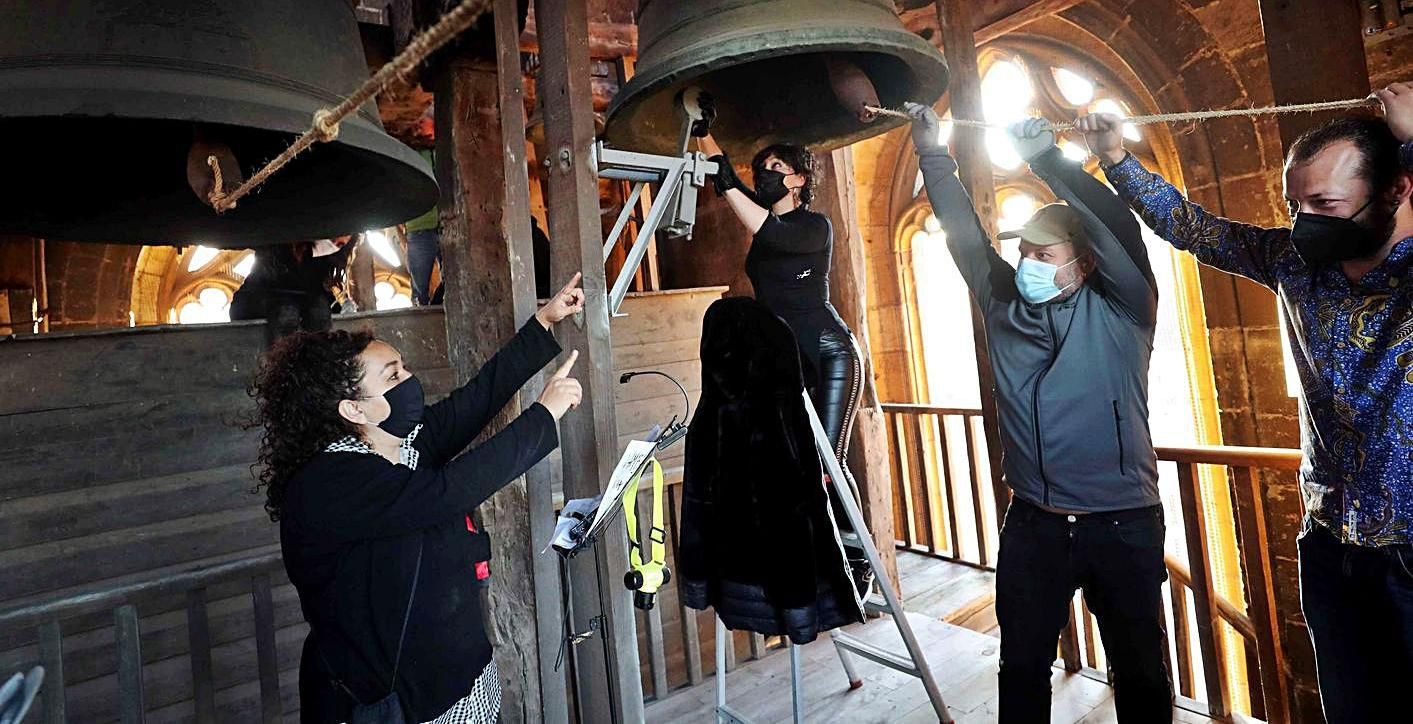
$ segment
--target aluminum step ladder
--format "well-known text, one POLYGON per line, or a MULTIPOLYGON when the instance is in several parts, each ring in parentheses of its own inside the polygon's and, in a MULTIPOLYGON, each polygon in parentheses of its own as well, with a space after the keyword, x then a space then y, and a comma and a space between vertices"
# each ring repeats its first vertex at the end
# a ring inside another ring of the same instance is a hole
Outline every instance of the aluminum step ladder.
MULTIPOLYGON (((863 682, 857 673, 851 657, 858 656, 920 679, 939 721, 948 724, 953 721, 899 599, 883 568, 879 554, 871 536, 840 531, 843 546, 862 551, 875 573, 875 589, 864 601, 865 611, 891 616, 904 644, 905 652, 898 653, 862 640, 846 632, 836 630, 829 632, 852 689, 861 688, 863 682)), ((868 531, 856 499, 807 392, 802 392, 803 401, 809 417, 817 450, 854 531, 868 531)), ((750 720, 728 705, 726 688, 726 648, 731 645, 730 635, 721 620, 716 618, 716 716, 718 724, 751 724, 750 720)), ((802 697, 799 646, 790 643, 789 648, 793 702, 793 721, 798 724, 804 723, 804 702, 802 697)))

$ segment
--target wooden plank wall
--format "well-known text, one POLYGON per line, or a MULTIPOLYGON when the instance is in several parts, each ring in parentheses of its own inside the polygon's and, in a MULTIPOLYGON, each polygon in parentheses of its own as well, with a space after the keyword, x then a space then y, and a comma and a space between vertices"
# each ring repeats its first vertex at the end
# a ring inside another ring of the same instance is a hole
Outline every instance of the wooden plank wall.
MULTIPOLYGON (((278 527, 267 519, 250 470, 257 448, 257 433, 239 427, 252 408, 246 389, 262 350, 264 328, 259 322, 197 327, 157 327, 82 334, 62 334, 0 342, 0 494, 0 610, 50 600, 90 588, 143 580, 168 572, 237 559, 278 549, 278 527)), ((723 290, 711 289, 630 297, 623 307, 628 316, 614 320, 615 365, 619 370, 658 369, 678 377, 695 399, 701 381, 697 353, 702 312, 723 290)), ((259 713, 253 616, 248 586, 213 587, 208 599, 219 720, 254 721, 259 713)), ((189 720, 193 715, 184 596, 139 604, 149 722, 189 720)), ((111 612, 63 622, 69 718, 74 721, 105 721, 115 719, 116 662, 111 612)), ((441 309, 418 309, 338 318, 339 328, 369 327, 399 348, 434 398, 452 388, 441 309)), ((643 377, 617 387, 619 414, 625 442, 680 410, 680 393, 662 378, 643 377)), ((280 574, 273 590, 282 691, 287 715, 297 712, 297 669, 305 629, 294 590, 280 574)), ((0 674, 31 666, 39 657, 35 631, 0 631, 0 674)), ((670 468, 681 467, 681 445, 663 461, 670 468)))

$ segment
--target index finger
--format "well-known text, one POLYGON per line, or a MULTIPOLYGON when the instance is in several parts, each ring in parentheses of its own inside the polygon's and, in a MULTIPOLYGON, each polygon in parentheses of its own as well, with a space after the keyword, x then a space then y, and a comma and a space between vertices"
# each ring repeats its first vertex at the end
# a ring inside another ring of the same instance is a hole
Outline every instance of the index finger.
POLYGON ((578 354, 578 350, 573 350, 568 358, 556 371, 553 375, 553 378, 560 379, 567 378, 577 360, 578 354))
POLYGON ((557 296, 566 294, 577 287, 582 277, 582 272, 576 272, 569 282, 561 289, 557 296))

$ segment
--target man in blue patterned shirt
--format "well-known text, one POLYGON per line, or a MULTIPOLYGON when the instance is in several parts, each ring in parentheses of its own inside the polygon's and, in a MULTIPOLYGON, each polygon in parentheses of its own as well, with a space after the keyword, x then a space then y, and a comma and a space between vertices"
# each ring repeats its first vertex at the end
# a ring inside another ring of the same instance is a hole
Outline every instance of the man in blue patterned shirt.
POLYGON ((1285 191, 1294 226, 1271 229, 1225 220, 1202 209, 1124 150, 1121 119, 1101 114, 1081 118, 1078 125, 1115 189, 1156 233, 1205 264, 1252 279, 1276 292, 1281 302, 1302 389, 1300 414, 1304 462, 1299 473, 1308 516, 1299 543, 1302 606, 1315 648, 1323 706, 1329 724, 1382 721, 1406 709, 1407 686, 1413 682, 1413 398, 1413 118, 1413 85, 1396 84, 1376 94, 1384 104, 1385 120, 1349 116, 1309 132, 1292 144, 1285 168, 1285 191))

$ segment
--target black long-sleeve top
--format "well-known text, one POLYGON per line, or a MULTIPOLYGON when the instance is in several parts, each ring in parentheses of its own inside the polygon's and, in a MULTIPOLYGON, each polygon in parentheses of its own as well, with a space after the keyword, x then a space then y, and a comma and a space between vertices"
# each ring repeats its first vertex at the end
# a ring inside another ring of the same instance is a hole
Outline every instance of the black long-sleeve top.
POLYGON ((345 451, 320 453, 290 481, 281 522, 281 542, 285 565, 312 630, 301 663, 302 719, 307 722, 347 722, 353 698, 334 687, 329 669, 365 704, 386 696, 421 542, 422 561, 396 683, 407 721, 434 720, 468 692, 492 656, 481 617, 473 563, 488 559, 489 540, 467 531, 464 515, 551 452, 558 443, 555 420, 546 408, 536 402, 508 426, 475 448, 462 452, 521 387, 560 352, 559 344, 533 319, 465 385, 427 409, 411 446, 417 453, 413 466, 393 463, 379 455, 345 451))

